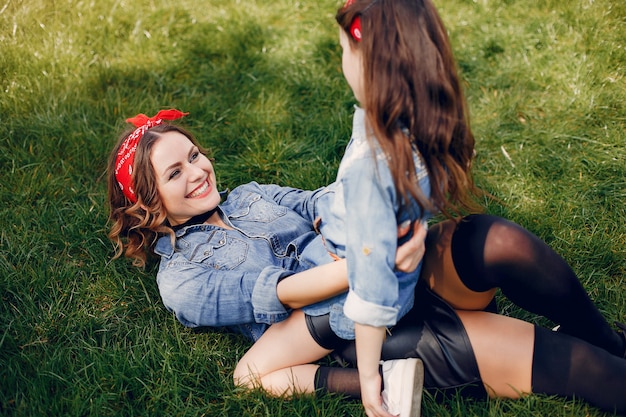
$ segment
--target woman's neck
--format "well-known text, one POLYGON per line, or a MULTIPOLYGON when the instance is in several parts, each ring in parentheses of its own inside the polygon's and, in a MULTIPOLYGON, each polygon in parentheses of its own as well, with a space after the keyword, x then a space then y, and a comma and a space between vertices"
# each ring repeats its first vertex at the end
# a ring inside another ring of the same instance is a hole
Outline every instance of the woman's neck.
POLYGON ((204 223, 213 225, 228 229, 232 228, 224 222, 221 215, 221 210, 220 210, 216 207, 211 213, 204 223))
POLYGON ((206 224, 210 224, 222 227, 229 228, 223 221, 220 214, 220 211, 217 206, 215 208, 201 214, 194 216, 185 222, 174 226, 173 227, 174 230, 178 230, 184 227, 195 225, 206 224))

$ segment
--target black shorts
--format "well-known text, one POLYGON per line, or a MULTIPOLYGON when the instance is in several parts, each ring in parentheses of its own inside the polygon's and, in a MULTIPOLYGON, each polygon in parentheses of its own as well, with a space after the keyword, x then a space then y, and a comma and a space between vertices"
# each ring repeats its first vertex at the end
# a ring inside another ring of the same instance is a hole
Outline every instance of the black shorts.
MULTIPOLYGON (((461 391, 461 395, 477 398, 486 398, 487 394, 480 376, 474 353, 463 325, 453 308, 419 281, 416 289, 415 306, 390 331, 386 338, 382 352, 382 360, 406 358, 419 358, 423 361, 425 373, 423 387, 435 395, 447 395, 461 391)), ((306 320, 309 331, 314 339, 323 347, 334 350, 334 355, 353 367, 356 363, 356 353, 354 343, 340 338, 330 329, 328 315, 314 317, 306 315, 306 320)))

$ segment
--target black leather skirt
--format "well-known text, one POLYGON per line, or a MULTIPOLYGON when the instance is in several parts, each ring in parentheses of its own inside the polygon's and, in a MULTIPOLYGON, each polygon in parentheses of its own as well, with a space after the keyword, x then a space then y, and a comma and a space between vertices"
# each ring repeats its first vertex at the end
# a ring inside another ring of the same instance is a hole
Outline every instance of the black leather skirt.
MULTIPOLYGON (((394 327, 390 328, 382 349, 382 360, 409 358, 419 358, 423 361, 425 373, 424 378, 424 387, 436 397, 459 393, 464 396, 486 399, 487 395, 480 376, 474 353, 463 325, 453 308, 419 281, 416 289, 415 306, 394 327)), ((306 320, 309 331, 314 339, 323 347, 334 350, 333 356, 348 366, 356 366, 356 354, 354 342, 341 339, 332 332, 329 324, 328 315, 315 317, 306 315, 306 320)))

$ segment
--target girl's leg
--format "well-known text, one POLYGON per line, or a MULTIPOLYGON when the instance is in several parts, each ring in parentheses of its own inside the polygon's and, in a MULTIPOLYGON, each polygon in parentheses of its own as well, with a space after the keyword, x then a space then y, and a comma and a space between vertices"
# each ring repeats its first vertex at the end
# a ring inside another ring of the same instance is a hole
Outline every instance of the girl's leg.
POLYGON ((472 347, 484 386, 491 397, 518 398, 522 395, 532 392, 532 374, 534 331, 534 326, 527 322, 500 315, 483 312, 469 311, 457 311, 459 317, 464 325, 472 347))
POLYGON ((626 413, 626 360, 617 357, 602 349, 574 337, 544 329, 513 318, 482 312, 458 311, 470 340, 484 384, 491 396, 498 397, 516 398, 525 393, 534 393, 584 399, 591 404, 609 412, 626 413))
POLYGON ((315 391, 315 375, 319 367, 310 363, 318 360, 327 355, 330 351, 319 346, 308 331, 302 311, 296 310, 286 320, 271 326, 260 339, 255 342, 238 363, 234 372, 235 385, 244 385, 251 388, 262 387, 270 393, 277 396, 298 393, 311 393, 315 391))
MULTIPOLYGON (((626 361, 580 339, 544 329, 514 318, 478 311, 455 311, 440 298, 418 285, 416 299, 422 301, 393 328, 383 347, 383 359, 417 357, 423 359, 425 374, 425 387, 436 395, 442 390, 445 396, 453 387, 460 388, 461 395, 480 398, 486 393, 493 397, 516 398, 529 393, 577 397, 610 412, 616 410, 621 413, 626 412, 626 361)), ((340 350, 341 356, 352 363, 355 359, 354 347, 348 346, 340 350)))
POLYGON ((498 217, 485 215, 474 215, 463 219, 457 224, 450 221, 440 223, 429 230, 423 276, 434 291, 456 308, 475 310, 484 308, 495 293, 497 286, 515 304, 533 313, 540 314, 561 325, 560 331, 578 337, 619 356, 624 356, 626 348, 626 340, 622 335, 614 331, 591 300, 574 273, 564 260, 545 243, 522 227, 498 217))
POLYGON ((263 388, 270 394, 277 396, 290 396, 296 393, 330 392, 342 394, 354 399, 361 399, 361 394, 358 370, 354 368, 330 367, 321 366, 309 363, 328 355, 331 351, 320 346, 313 338, 305 321, 305 315, 299 310, 295 310, 285 321, 272 325, 265 333, 246 353, 237 364, 234 373, 234 381, 236 385, 245 386, 249 388, 263 388))

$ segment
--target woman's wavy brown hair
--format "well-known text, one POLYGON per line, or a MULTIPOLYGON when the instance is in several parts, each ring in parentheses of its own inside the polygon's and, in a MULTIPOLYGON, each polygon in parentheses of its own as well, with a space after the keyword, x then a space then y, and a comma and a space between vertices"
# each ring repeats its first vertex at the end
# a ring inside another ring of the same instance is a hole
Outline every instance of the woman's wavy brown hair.
POLYGON ((466 104, 447 32, 433 4, 428 0, 357 0, 337 11, 336 20, 351 41, 350 47, 359 49, 363 57, 364 91, 363 106, 367 115, 366 120, 380 146, 388 157, 388 164, 399 196, 406 201, 412 196, 423 209, 436 209, 448 217, 457 217, 467 212, 479 211, 476 197, 480 194, 473 181, 470 170, 474 151, 474 139, 470 126, 466 104), (431 188, 430 202, 424 197, 419 188, 412 156, 412 146, 418 147, 428 171, 431 188), (362 40, 357 43, 349 34, 350 25, 356 16, 361 16, 362 40), (406 139, 403 129, 408 129, 410 141, 406 139))
POLYGON ((108 191, 110 210, 109 220, 111 225, 108 236, 113 242, 115 249, 114 259, 119 257, 123 254, 133 260, 133 265, 144 267, 152 247, 159 235, 168 234, 173 239, 173 232, 167 220, 167 212, 159 197, 155 173, 150 159, 151 151, 156 141, 166 132, 178 132, 185 136, 202 151, 202 149, 192 135, 182 128, 168 123, 164 123, 147 130, 140 139, 136 150, 132 176, 138 201, 134 203, 130 202, 123 194, 115 177, 115 164, 118 151, 126 138, 134 129, 128 130, 121 135, 109 158, 107 175, 108 179, 108 191))

